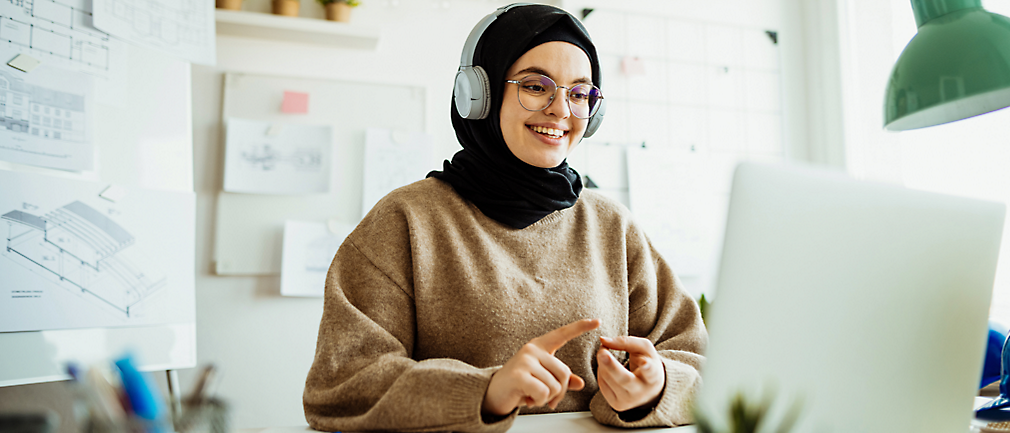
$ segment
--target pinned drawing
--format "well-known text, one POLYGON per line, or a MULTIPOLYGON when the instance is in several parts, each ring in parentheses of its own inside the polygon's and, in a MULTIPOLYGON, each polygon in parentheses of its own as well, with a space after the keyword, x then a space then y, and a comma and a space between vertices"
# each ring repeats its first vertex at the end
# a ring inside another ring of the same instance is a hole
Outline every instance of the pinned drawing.
POLYGON ((128 326, 141 326, 188 322, 195 319, 194 263, 195 201, 193 193, 146 190, 122 188, 115 203, 101 197, 110 185, 18 172, 0 171, 0 236, 0 332, 128 326))
POLYGON ((331 127, 291 124, 283 124, 231 118, 227 122, 224 190, 230 192, 262 194, 292 194, 325 193, 330 190, 332 144, 331 127))
POLYGON ((160 50, 194 63, 214 66, 216 54, 214 4, 205 0, 141 1, 128 0, 94 0, 94 25, 101 30, 139 46, 160 50))
POLYGON ((281 295, 288 296, 319 297, 324 295, 325 279, 331 263, 338 249, 346 237, 353 229, 355 225, 335 222, 328 224, 303 221, 286 221, 284 228, 281 281, 281 295))
POLYGON ((363 176, 362 209, 362 216, 366 215, 381 198, 395 189, 423 179, 431 169, 434 149, 433 138, 428 134, 417 132, 392 131, 387 129, 370 128, 366 130, 363 176))
POLYGON ((93 208, 79 201, 75 201, 41 216, 18 210, 9 211, 0 217, 8 226, 6 247, 2 254, 32 271, 66 288, 90 295, 130 317, 130 308, 166 284, 166 276, 141 267, 123 253, 135 243, 135 238, 125 229, 93 208))
MULTIPOLYGON (((0 68, 0 159, 26 164, 68 170, 87 170, 93 167, 93 151, 90 125, 91 113, 92 79, 85 74, 63 71, 42 65, 30 74, 25 74, 12 68, 0 68)), ((17 55, 8 50, 0 49, 0 56, 17 55)))

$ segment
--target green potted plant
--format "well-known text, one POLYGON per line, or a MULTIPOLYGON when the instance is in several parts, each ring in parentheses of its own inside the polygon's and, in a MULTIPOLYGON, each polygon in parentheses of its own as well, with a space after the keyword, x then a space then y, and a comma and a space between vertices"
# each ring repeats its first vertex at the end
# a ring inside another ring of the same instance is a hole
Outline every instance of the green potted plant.
POLYGON ((349 22, 352 8, 360 5, 360 1, 356 0, 316 0, 325 7, 326 17, 327 20, 342 22, 349 22))

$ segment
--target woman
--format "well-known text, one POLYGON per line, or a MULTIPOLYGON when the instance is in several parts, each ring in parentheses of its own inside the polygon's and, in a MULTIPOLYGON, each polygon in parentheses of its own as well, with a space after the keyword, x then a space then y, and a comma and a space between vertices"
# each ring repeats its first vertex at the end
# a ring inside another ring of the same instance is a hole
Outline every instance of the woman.
POLYGON ((374 207, 339 249, 329 272, 315 359, 306 383, 304 405, 308 423, 317 430, 507 431, 517 413, 590 410, 600 423, 625 427, 668 426, 690 422, 688 402, 700 383, 699 369, 707 336, 696 305, 623 207, 583 188, 577 173, 564 160, 585 134, 601 82, 598 56, 580 21, 552 6, 532 5, 508 8, 481 34, 473 55, 474 63, 487 71, 491 109, 486 119, 467 120, 453 108, 452 121, 463 150, 424 180, 392 192, 374 207))

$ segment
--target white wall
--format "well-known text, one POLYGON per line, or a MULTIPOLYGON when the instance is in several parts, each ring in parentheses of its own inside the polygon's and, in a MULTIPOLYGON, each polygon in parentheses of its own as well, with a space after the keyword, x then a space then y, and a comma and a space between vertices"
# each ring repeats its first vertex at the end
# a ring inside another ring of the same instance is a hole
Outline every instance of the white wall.
MULTIPOLYGON (((197 314, 199 362, 217 364, 223 373, 217 392, 232 403, 235 428, 304 424, 300 397, 313 354, 323 300, 279 297, 279 277, 220 277, 213 275, 213 236, 216 196, 221 189, 222 154, 220 118, 223 72, 239 72, 425 86, 427 90, 427 130, 437 141, 435 168, 458 149, 448 115, 453 80, 465 36, 480 18, 507 1, 452 1, 368 0, 354 11, 354 24, 381 28, 382 36, 377 51, 355 51, 219 37, 217 67, 192 67, 195 186, 197 194, 197 314)), ((789 157, 834 162, 821 151, 808 146, 812 133, 820 129, 808 127, 810 116, 824 116, 821 112, 808 113, 807 69, 804 18, 810 13, 800 0, 726 0, 703 2, 634 1, 605 3, 632 11, 656 11, 668 15, 707 21, 762 26, 780 29, 782 45, 785 139, 789 157)), ((574 12, 597 1, 564 1, 565 7, 574 12)), ((303 0, 303 15, 319 14, 315 2, 303 0)), ((247 9, 265 9, 265 0, 248 0, 247 9)), ((181 372, 182 384, 193 382, 194 371, 181 372)))

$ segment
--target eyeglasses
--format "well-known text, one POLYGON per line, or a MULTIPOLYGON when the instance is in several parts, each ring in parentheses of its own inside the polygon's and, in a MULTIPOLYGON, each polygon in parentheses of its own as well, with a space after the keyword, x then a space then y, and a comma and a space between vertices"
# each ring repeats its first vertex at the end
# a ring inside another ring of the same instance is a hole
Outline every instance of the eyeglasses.
POLYGON ((567 89, 567 100, 569 109, 574 116, 581 119, 587 119, 593 116, 600 107, 600 103, 604 98, 600 89, 590 84, 579 84, 571 87, 559 86, 549 77, 537 74, 524 77, 520 80, 506 80, 506 83, 519 84, 518 96, 521 106, 529 111, 541 111, 545 109, 552 103, 558 88, 567 89))

